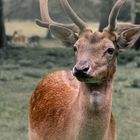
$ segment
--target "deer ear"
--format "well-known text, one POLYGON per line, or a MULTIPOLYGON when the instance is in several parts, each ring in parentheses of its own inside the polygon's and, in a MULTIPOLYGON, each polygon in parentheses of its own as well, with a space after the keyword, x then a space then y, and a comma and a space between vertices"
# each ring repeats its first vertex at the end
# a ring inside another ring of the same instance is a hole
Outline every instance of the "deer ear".
POLYGON ((140 27, 136 27, 134 28, 128 29, 122 32, 119 36, 117 42, 117 44, 120 50, 123 50, 133 47, 133 46, 140 37, 140 27))
POLYGON ((56 25, 50 25, 50 30, 53 35, 57 38, 62 41, 62 42, 66 47, 70 47, 74 45, 78 38, 78 36, 71 30, 65 27, 60 26, 56 25))

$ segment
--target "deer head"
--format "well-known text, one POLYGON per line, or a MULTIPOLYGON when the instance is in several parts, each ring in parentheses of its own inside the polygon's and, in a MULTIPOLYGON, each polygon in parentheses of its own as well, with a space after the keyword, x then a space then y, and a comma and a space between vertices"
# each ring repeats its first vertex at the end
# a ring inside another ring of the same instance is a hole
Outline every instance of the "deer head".
POLYGON ((102 31, 104 32, 93 32, 88 26, 74 11, 70 6, 67 0, 60 0, 61 3, 63 7, 68 15, 72 20, 75 24, 64 24, 56 22, 55 22, 50 18, 48 8, 48 0, 40 0, 40 7, 42 19, 44 21, 36 20, 37 24, 42 27, 48 28, 56 38, 60 39, 65 46, 68 47, 73 47, 75 52, 76 58, 76 64, 73 69, 73 73, 77 78, 79 80, 83 82, 90 83, 99 83, 105 80, 110 80, 115 72, 116 62, 117 57, 120 51, 125 50, 132 47, 136 41, 137 41, 140 36, 140 25, 135 25, 127 23, 117 23, 117 17, 120 9, 125 2, 125 0, 118 0, 112 9, 112 10, 109 17, 109 23, 107 27, 102 31))

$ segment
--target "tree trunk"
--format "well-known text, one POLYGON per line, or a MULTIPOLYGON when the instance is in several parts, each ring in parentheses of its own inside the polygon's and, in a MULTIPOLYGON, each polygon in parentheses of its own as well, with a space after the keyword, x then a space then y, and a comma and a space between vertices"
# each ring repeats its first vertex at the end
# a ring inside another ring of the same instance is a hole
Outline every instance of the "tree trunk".
MULTIPOLYGON (((135 0, 135 24, 140 24, 140 1, 139 0, 135 0)), ((134 47, 136 50, 140 50, 140 37, 136 43, 135 43, 134 47)))
POLYGON ((50 30, 47 30, 46 39, 50 39, 48 40, 53 39, 54 39, 54 38, 51 33, 50 30))
POLYGON ((115 0, 102 0, 101 5, 101 11, 100 9, 101 15, 100 22, 99 31, 102 32, 104 28, 108 25, 108 19, 110 12, 112 8, 113 2, 115 0))
POLYGON ((135 22, 135 24, 140 24, 140 13, 136 13, 135 22))
POLYGON ((5 37, 5 29, 4 24, 3 11, 3 2, 4 1, 0 0, 0 48, 4 47, 6 42, 5 37))
POLYGON ((140 24, 140 8, 139 10, 140 6, 140 1, 139 0, 135 0, 135 24, 140 24))
POLYGON ((131 1, 131 22, 134 23, 135 21, 135 1, 133 1, 135 0, 131 1))

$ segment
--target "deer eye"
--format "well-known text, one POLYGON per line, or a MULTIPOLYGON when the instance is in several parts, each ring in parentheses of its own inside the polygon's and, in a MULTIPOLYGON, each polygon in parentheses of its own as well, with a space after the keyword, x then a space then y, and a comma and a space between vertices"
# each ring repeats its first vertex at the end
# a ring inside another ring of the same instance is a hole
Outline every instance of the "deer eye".
POLYGON ((110 55, 113 55, 115 51, 115 49, 113 48, 108 48, 106 52, 110 55))
POLYGON ((77 47, 75 46, 73 48, 75 53, 76 51, 77 53, 77 47))

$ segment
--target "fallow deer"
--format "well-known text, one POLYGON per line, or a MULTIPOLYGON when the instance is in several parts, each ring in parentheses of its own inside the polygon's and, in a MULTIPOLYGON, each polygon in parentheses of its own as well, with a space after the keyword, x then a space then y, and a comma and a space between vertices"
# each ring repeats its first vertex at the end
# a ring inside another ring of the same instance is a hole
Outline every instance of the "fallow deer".
POLYGON ((14 31, 12 35, 6 35, 6 39, 7 43, 10 43, 15 36, 18 32, 16 31, 14 31))
POLYGON ((63 24, 55 22, 50 18, 48 10, 48 0, 40 0, 40 6, 41 14, 43 21, 39 20, 36 21, 39 26, 43 27, 48 28, 56 38, 60 39, 65 46, 74 48, 76 59, 76 64, 72 71, 59 71, 52 73, 47 76, 40 82, 32 96, 30 101, 29 110, 29 136, 30 140, 115 140, 116 135, 115 134, 115 121, 112 112, 112 98, 113 88, 114 74, 116 70, 116 65, 117 57, 120 51, 125 50, 133 46, 133 45, 137 40, 140 36, 140 26, 132 24, 124 23, 117 23, 116 21, 119 11, 123 4, 124 4, 125 0, 118 0, 112 9, 109 18, 109 23, 107 27, 101 32, 93 32, 87 25, 74 11, 70 6, 67 0, 60 0, 63 7, 68 15, 72 20, 75 24, 63 24))
POLYGON ((19 44, 26 43, 28 42, 28 38, 23 34, 21 34, 23 33, 19 31, 15 31, 12 37, 12 38, 11 42, 15 44, 19 44))
POLYGON ((35 45, 40 43, 39 42, 41 39, 41 37, 37 35, 34 35, 28 38, 29 42, 29 44, 35 45))

